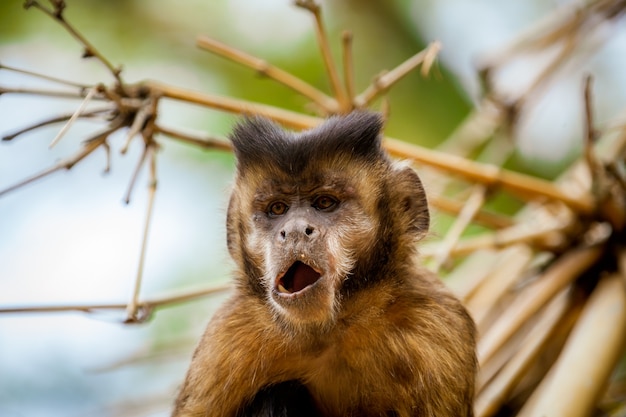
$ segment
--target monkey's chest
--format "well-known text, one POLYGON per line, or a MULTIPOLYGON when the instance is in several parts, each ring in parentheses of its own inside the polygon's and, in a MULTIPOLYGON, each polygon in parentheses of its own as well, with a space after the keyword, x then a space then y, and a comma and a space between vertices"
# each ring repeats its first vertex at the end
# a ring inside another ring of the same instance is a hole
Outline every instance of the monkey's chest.
POLYGON ((408 401, 404 401, 403 405, 410 405, 414 400, 410 399, 415 393, 419 379, 418 371, 410 364, 419 353, 411 350, 410 346, 402 346, 379 335, 369 332, 352 335, 348 332, 340 342, 330 346, 308 363, 305 380, 305 384, 321 409, 329 416, 362 415, 386 415, 388 411, 396 410, 399 397, 406 396, 408 401))

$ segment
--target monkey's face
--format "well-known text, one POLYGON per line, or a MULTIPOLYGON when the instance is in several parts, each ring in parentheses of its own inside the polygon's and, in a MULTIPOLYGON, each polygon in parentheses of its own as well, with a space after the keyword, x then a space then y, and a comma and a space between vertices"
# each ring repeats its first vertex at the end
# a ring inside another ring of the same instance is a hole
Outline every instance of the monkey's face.
POLYGON ((350 183, 345 172, 332 172, 303 175, 290 179, 272 179, 263 181, 256 190, 251 207, 252 212, 249 236, 246 240, 248 250, 263 259, 263 272, 262 279, 268 298, 279 314, 298 323, 312 322, 321 324, 332 321, 338 307, 340 288, 345 279, 349 279, 355 263, 357 250, 364 242, 373 240, 374 222, 356 191, 356 187, 350 183))
POLYGON ((297 134, 285 131, 270 121, 260 118, 248 119, 236 126, 231 136, 237 160, 237 176, 228 211, 227 230, 229 250, 239 267, 239 283, 245 291, 264 298, 280 318, 297 325, 308 323, 322 325, 333 322, 344 298, 376 277, 383 277, 391 259, 398 256, 399 248, 409 248, 428 229, 428 214, 424 192, 418 177, 410 168, 399 170, 382 150, 380 132, 383 120, 376 113, 354 112, 346 116, 331 118, 317 128, 297 134))

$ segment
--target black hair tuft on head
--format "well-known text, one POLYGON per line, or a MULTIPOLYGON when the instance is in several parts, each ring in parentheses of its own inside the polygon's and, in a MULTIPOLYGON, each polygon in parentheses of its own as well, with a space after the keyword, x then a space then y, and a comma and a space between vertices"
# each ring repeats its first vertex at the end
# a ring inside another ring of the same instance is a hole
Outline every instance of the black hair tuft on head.
POLYGON ((382 154, 380 133, 383 126, 383 120, 380 114, 366 111, 355 111, 347 115, 331 117, 315 128, 298 133, 288 132, 270 120, 258 116, 246 118, 236 125, 230 137, 233 144, 240 173, 250 166, 256 164, 270 164, 290 174, 294 174, 303 170, 310 161, 332 157, 341 153, 356 158, 372 159, 379 158, 382 154))

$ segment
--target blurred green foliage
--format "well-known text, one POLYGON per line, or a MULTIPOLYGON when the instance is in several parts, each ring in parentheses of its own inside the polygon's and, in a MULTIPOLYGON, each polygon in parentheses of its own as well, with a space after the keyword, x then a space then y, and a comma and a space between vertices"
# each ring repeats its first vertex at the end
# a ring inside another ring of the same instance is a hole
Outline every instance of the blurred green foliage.
MULTIPOLYGON (((144 61, 151 65, 178 66, 191 69, 201 77, 210 75, 219 79, 219 91, 205 90, 300 111, 307 111, 307 100, 271 80, 260 79, 253 71, 210 54, 195 47, 195 35, 204 34, 264 59, 297 75, 325 91, 330 91, 317 46, 311 17, 309 35, 303 38, 279 40, 263 46, 261 50, 251 50, 245 38, 229 25, 227 13, 232 12, 226 1, 192 2, 185 7, 177 7, 177 2, 132 0, 126 1, 69 0, 65 16, 114 63, 123 65, 129 82, 141 79, 140 67, 144 61), (185 14, 194 9, 207 19, 195 18, 185 25, 185 14)), ((426 44, 407 27, 410 23, 403 17, 403 7, 393 2, 363 1, 325 3, 324 14, 336 61, 340 61, 340 33, 345 29, 353 31, 356 84, 358 91, 363 90, 378 72, 392 68, 422 49, 426 44)), ((426 80, 416 71, 405 78, 389 94, 391 116, 387 132, 392 136, 431 147, 447 136, 469 111, 469 103, 446 69, 440 66, 426 80)), ((12 0, 0 3, 0 44, 23 44, 23 54, 29 54, 28 41, 47 38, 74 52, 76 59, 67 65, 80 66, 80 48, 57 24, 35 9, 24 11, 20 1, 12 0)), ((285 1, 284 6, 277 5, 285 19, 308 13, 285 1)), ((176 79, 160 80, 176 85, 185 84, 176 79)), ((46 73, 43 61, 41 67, 28 69, 46 73)), ((205 130, 212 131, 212 126, 202 125, 205 130)), ((216 131, 223 132, 226 126, 219 126, 216 131)), ((226 123, 232 123, 233 117, 228 117, 226 123)))

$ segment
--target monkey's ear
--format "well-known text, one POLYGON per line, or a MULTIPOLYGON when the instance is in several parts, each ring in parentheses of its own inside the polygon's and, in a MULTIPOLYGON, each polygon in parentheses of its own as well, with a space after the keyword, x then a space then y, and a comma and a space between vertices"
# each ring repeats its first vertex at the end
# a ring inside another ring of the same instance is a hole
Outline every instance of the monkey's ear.
POLYGON ((239 253, 240 251, 240 241, 238 227, 238 222, 240 214, 239 199, 238 193, 232 192, 230 198, 227 211, 226 230, 227 247, 233 259, 240 259, 239 253))
POLYGON ((398 214, 403 230, 411 235, 416 239, 420 239, 424 237, 428 231, 429 227, 430 219, 426 194, 424 188, 418 175, 411 167, 405 166, 396 168, 395 177, 393 181, 393 187, 395 194, 395 205, 400 212, 398 214))

